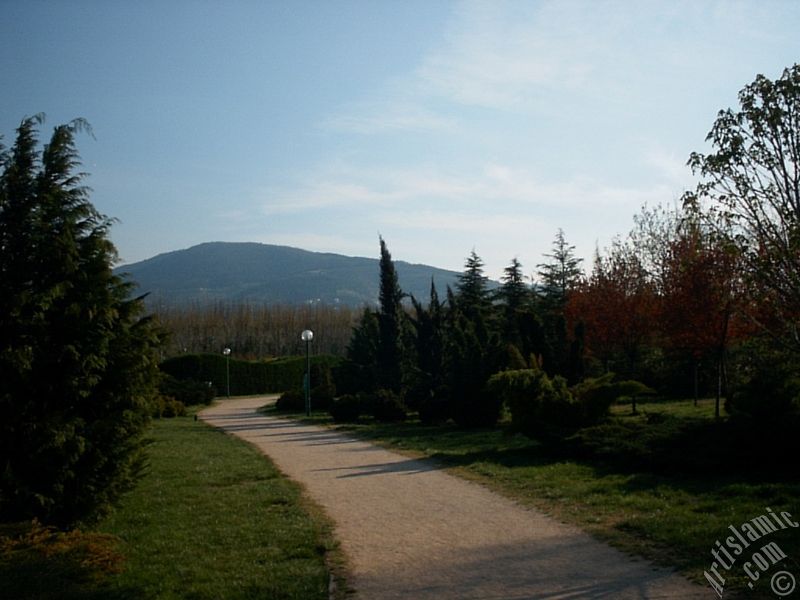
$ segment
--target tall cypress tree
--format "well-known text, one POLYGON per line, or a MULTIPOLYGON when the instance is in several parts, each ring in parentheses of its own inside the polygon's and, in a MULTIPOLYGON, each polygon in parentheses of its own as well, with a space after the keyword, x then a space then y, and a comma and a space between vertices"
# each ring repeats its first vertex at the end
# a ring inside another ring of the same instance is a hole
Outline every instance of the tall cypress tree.
POLYGON ((415 346, 415 358, 410 377, 411 386, 406 398, 409 405, 415 408, 432 399, 435 394, 439 392, 444 384, 444 372, 443 367, 445 335, 445 316, 444 305, 439 299, 435 285, 432 278, 428 306, 426 307, 412 295, 411 300, 414 311, 410 319, 413 330, 412 340, 415 346))
POLYGON ((403 362, 403 314, 402 303, 403 295, 391 255, 384 240, 380 236, 380 277, 378 327, 379 333, 377 353, 377 360, 378 380, 380 387, 396 392, 400 392, 402 384, 403 362))
POLYGON ((35 518, 62 526, 98 516, 133 482, 141 464, 142 437, 157 379, 157 348, 161 338, 151 320, 142 316, 142 300, 130 298, 131 286, 111 271, 117 253, 108 238, 110 220, 97 212, 89 200, 74 141, 75 134, 88 127, 81 119, 55 128, 49 143, 38 150, 37 130, 41 117, 23 120, 11 151, 3 157, 0 179, 0 414, 0 520, 35 518))

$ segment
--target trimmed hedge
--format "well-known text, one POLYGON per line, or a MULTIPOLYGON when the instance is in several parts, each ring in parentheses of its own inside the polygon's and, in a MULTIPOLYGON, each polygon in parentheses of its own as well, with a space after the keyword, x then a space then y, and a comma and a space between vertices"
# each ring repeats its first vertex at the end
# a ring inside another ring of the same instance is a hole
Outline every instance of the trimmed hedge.
MULTIPOLYGON (((266 361, 248 361, 230 358, 230 395, 245 395, 267 393, 279 393, 302 386, 306 365, 305 356, 294 356, 274 359, 266 361)), ((221 395, 227 394, 226 357, 220 354, 188 354, 163 361, 160 366, 162 371, 180 380, 190 379, 203 382, 211 382, 221 395)), ((311 356, 311 365, 335 366, 343 359, 328 355, 311 356)))

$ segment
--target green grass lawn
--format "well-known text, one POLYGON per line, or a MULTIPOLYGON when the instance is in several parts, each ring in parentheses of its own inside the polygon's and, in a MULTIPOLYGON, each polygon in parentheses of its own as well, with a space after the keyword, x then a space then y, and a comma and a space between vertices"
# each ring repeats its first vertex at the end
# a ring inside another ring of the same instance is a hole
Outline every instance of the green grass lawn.
POLYGON ((151 429, 150 464, 147 475, 100 529, 122 539, 119 549, 126 558, 126 570, 111 580, 110 596, 138 598, 244 599, 248 598, 307 599, 328 598, 329 570, 326 558, 334 547, 329 525, 320 512, 303 499, 299 487, 281 476, 269 460, 251 446, 189 417, 157 420, 151 429))
MULTIPOLYGON (((749 460, 750 455, 769 456, 769 438, 759 450, 734 443, 723 447, 724 431, 713 419, 714 400, 702 400, 696 408, 692 401, 639 403, 637 416, 629 416, 630 405, 614 406, 608 425, 584 432, 579 444, 545 445, 502 427, 467 431, 450 424, 429 427, 414 420, 386 425, 370 421, 341 427, 349 432, 412 455, 431 457, 460 476, 478 481, 499 492, 585 530, 623 550, 678 569, 704 585, 703 571, 711 567, 716 540, 724 542, 729 524, 737 526, 765 512, 768 506, 775 511, 787 511, 800 522, 800 489, 795 458, 776 455, 772 465, 749 460), (777 465, 796 465, 787 471, 777 465)), ((800 529, 788 529, 770 535, 764 542, 775 541, 792 560, 784 566, 800 580, 800 529)), ((726 589, 743 589, 752 597, 742 565, 750 557, 743 554, 726 576, 726 589)), ((756 591, 769 597, 769 577, 762 577, 756 591)), ((330 422, 323 414, 311 417, 319 423, 330 422)))

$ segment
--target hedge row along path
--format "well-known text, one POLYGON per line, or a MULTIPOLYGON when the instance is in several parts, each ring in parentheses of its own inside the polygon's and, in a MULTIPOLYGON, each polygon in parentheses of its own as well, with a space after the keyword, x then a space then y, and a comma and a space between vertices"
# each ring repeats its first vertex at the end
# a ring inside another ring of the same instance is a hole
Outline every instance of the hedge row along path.
POLYGON ((200 414, 205 421, 253 444, 270 457, 285 474, 304 485, 309 495, 325 509, 336 525, 336 533, 350 566, 350 584, 359 600, 406 599, 471 599, 492 600, 602 598, 707 598, 714 593, 671 572, 634 559, 595 540, 575 527, 562 524, 535 510, 527 509, 474 483, 452 476, 430 461, 412 459, 329 429, 259 414, 256 410, 272 398, 225 399, 200 414))

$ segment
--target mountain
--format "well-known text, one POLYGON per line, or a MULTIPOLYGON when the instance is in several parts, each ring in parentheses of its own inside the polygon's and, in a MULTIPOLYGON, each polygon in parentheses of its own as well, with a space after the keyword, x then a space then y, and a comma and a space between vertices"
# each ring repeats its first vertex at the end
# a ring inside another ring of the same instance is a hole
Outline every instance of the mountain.
MULTIPOLYGON (((213 242, 159 255, 143 261, 122 266, 115 270, 137 284, 137 293, 149 293, 148 305, 179 305, 188 303, 239 302, 252 302, 272 304, 297 304, 314 302, 355 306, 377 304, 379 289, 379 259, 351 257, 336 254, 312 252, 291 247, 253 243, 235 243, 213 242)), ((447 285, 454 286, 459 273, 430 266, 394 261, 402 290, 426 302, 429 297, 431 277, 443 298, 447 285)))

